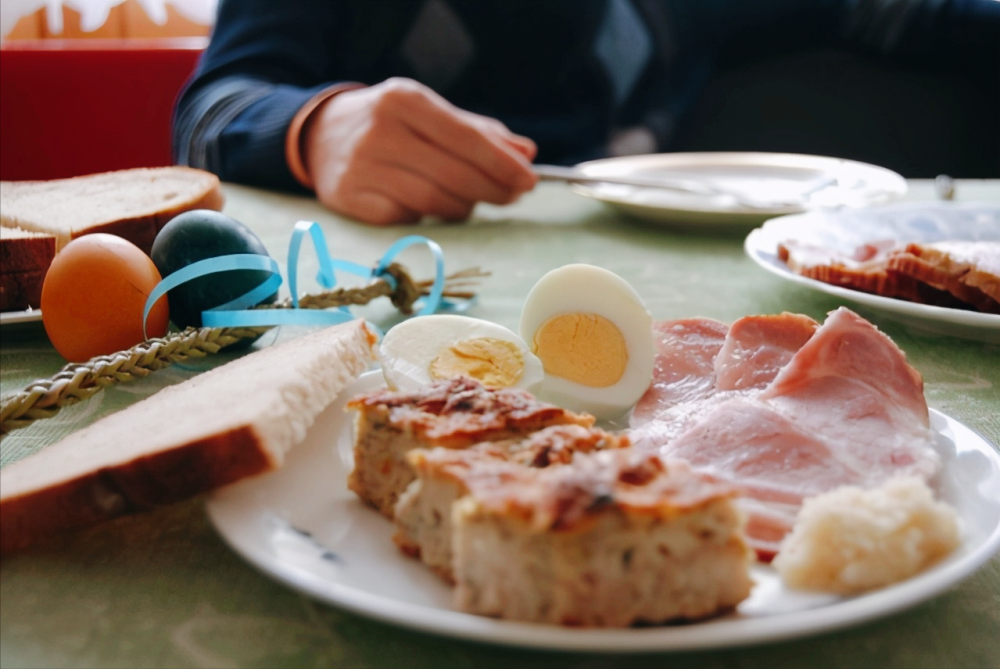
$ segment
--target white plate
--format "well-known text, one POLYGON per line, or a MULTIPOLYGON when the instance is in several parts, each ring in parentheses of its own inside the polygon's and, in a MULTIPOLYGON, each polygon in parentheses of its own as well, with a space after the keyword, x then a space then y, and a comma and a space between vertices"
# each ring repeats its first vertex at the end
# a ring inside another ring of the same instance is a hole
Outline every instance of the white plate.
POLYGON ((588 176, 656 178, 661 177, 691 178, 738 193, 753 203, 747 204, 727 195, 698 195, 667 190, 608 184, 574 185, 576 193, 602 201, 625 212, 654 222, 671 225, 758 225, 767 218, 822 208, 853 208, 883 204, 897 199, 907 192, 907 184, 904 178, 891 170, 855 161, 812 155, 748 152, 706 152, 639 155, 592 161, 577 165, 578 169, 588 176))
POLYGON ((38 322, 42 320, 42 312, 38 309, 28 309, 30 310, 17 311, 0 312, 0 326, 9 325, 38 322))
POLYGON ((812 212, 769 220, 760 228, 753 230, 745 240, 745 251, 758 265, 782 278, 881 312, 899 321, 933 333, 1000 343, 1000 315, 926 305, 865 293, 797 275, 777 256, 778 243, 793 239, 849 253, 866 242, 890 239, 907 242, 924 243, 948 240, 971 241, 1000 241, 1000 205, 982 203, 906 202, 866 210, 845 212, 812 212))
POLYGON ((852 599, 787 591, 769 566, 754 567, 755 586, 750 597, 731 615, 694 624, 640 629, 578 629, 498 620, 461 613, 451 605, 451 589, 419 562, 401 555, 391 540, 392 523, 363 504, 346 488, 353 429, 343 405, 351 395, 381 386, 381 375, 375 371, 360 378, 320 418, 280 471, 234 484, 211 495, 207 507, 210 519, 227 542, 248 561, 272 577, 309 596, 368 617, 427 632, 500 644, 555 649, 624 652, 680 650, 742 646, 812 634, 853 625, 910 607, 948 589, 985 563, 1000 548, 1000 455, 978 434, 936 411, 931 418, 937 434, 936 443, 945 467, 937 485, 940 496, 955 507, 962 520, 963 543, 953 555, 928 571, 899 584, 852 599))

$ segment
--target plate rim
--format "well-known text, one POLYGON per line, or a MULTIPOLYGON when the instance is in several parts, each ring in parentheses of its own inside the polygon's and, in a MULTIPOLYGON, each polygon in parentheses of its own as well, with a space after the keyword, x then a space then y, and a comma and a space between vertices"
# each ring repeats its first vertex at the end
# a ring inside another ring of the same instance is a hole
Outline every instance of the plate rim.
POLYGON ((42 313, 40 309, 26 309, 28 310, 8 311, 0 312, 0 326, 5 325, 13 325, 17 324, 38 322, 42 320, 42 313))
MULTIPOLYGON (((753 165, 800 167, 828 171, 836 167, 847 167, 877 173, 894 184, 894 189, 886 190, 880 198, 866 198, 866 206, 876 206, 898 200, 908 192, 909 184, 903 176, 888 168, 856 160, 831 156, 782 152, 734 151, 708 151, 640 154, 597 159, 580 163, 576 167, 584 172, 607 166, 634 163, 672 163, 677 163, 703 166, 707 164, 740 166, 753 165)), ((599 195, 594 187, 583 184, 571 184, 572 190, 580 195, 615 206, 652 212, 687 214, 698 219, 696 223, 759 223, 762 218, 812 211, 816 209, 798 206, 740 208, 724 208, 708 206, 667 206, 632 202, 626 198, 599 195)))
MULTIPOLYGON (((902 611, 938 595, 971 575, 1000 550, 1000 522, 995 526, 980 544, 961 558, 938 565, 903 582, 853 598, 840 599, 829 605, 770 616, 736 619, 721 618, 682 626, 616 629, 573 628, 495 619, 396 599, 334 582, 306 569, 276 559, 265 559, 265 552, 255 545, 245 546, 241 540, 240 531, 227 516, 226 495, 242 483, 212 492, 206 503, 206 512, 213 527, 231 549, 267 576, 311 598, 367 618, 437 636, 510 647, 608 653, 672 652, 744 647, 813 635, 853 626, 902 611), (831 616, 830 606, 837 606, 831 616)), ((972 439, 976 450, 985 453, 995 469, 1000 471, 1000 452, 982 434, 939 411, 930 408, 931 416, 943 421, 942 430, 949 428, 957 441, 960 432, 964 439, 972 439)), ((369 371, 350 385, 327 411, 342 410, 346 395, 360 383, 381 372, 369 371)), ((247 504, 238 505, 237 515, 258 517, 247 504)), ((252 491, 254 478, 244 482, 252 491)), ((246 485, 235 495, 248 494, 246 485)), ((258 500, 261 513, 267 510, 262 501, 258 500)))

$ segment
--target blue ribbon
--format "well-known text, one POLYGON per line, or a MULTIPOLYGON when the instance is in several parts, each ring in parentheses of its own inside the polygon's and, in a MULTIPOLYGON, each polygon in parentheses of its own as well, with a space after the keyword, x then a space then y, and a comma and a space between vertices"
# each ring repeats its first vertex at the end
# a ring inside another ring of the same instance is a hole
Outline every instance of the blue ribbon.
POLYGON ((429 315, 440 310, 463 311, 473 304, 471 300, 459 305, 442 298, 445 278, 443 250, 431 239, 417 235, 409 235, 395 242, 386 252, 373 269, 356 263, 331 257, 321 228, 316 222, 298 221, 293 231, 288 252, 288 279, 293 309, 249 309, 277 291, 283 281, 276 260, 267 256, 252 254, 236 254, 206 259, 191 264, 163 279, 147 298, 143 315, 143 330, 146 337, 146 322, 153 305, 171 289, 201 276, 235 270, 263 270, 271 275, 254 289, 226 303, 202 312, 203 325, 209 327, 250 327, 280 325, 332 325, 356 318, 346 306, 332 310, 300 309, 297 277, 300 247, 308 233, 321 266, 315 280, 328 291, 336 286, 336 269, 370 279, 381 278, 396 290, 396 279, 386 270, 399 253, 415 244, 426 244, 432 252, 435 262, 435 278, 429 295, 421 304, 417 316, 429 315))

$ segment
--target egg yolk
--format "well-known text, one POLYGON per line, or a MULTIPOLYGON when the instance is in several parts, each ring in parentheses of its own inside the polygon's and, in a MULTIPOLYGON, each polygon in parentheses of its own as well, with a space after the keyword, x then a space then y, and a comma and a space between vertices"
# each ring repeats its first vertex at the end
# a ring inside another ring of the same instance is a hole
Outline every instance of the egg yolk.
POLYGON ((492 338, 477 338, 463 341, 453 344, 432 361, 429 370, 430 377, 435 380, 449 379, 461 376, 471 377, 489 387, 502 388, 514 385, 521 377, 524 367, 523 357, 517 345, 511 342, 492 338))
POLYGON ((624 374, 628 363, 628 352, 624 336, 616 325, 604 317, 594 314, 570 313, 549 318, 535 333, 533 341, 534 351, 541 360, 546 373, 589 387, 608 387, 618 382, 624 374))

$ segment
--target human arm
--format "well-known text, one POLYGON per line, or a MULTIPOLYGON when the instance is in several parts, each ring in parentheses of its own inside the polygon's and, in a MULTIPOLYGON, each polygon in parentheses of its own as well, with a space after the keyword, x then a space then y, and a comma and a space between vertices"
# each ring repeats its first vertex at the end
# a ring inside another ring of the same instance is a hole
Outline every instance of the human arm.
MULTIPOLYGON (((427 197, 426 190, 441 187, 425 180, 415 189, 412 174, 422 175, 429 156, 441 163, 440 151, 408 154, 409 149, 428 147, 412 141, 394 148, 371 138, 361 141, 372 121, 361 118, 370 111, 381 115, 378 127, 393 127, 384 111, 408 96, 392 93, 399 85, 373 86, 370 91, 345 92, 325 101, 304 119, 295 120, 304 106, 332 85, 352 78, 364 82, 368 69, 357 64, 376 60, 378 53, 364 54, 371 40, 359 42, 350 24, 356 3, 312 3, 302 0, 244 0, 222 2, 214 35, 194 79, 179 100, 174 119, 174 158, 179 162, 211 170, 226 180, 291 190, 315 185, 321 201, 339 211, 377 222, 413 220, 415 214, 430 213, 450 218, 462 217, 476 200, 506 203, 534 184, 528 165, 535 152, 531 141, 516 137, 494 121, 456 109, 425 88, 423 97, 432 103, 423 108, 447 117, 467 135, 462 142, 449 142, 450 153, 463 164, 486 167, 484 174, 498 186, 483 183, 477 171, 471 177, 456 177, 453 168, 446 168, 448 181, 461 191, 450 202, 427 197), (382 215, 365 217, 366 208, 343 203, 347 186, 365 181, 352 179, 356 170, 373 166, 363 158, 368 147, 388 149, 402 170, 375 170, 369 180, 377 178, 389 189, 403 183, 398 192, 405 203, 381 207, 382 215), (484 143, 497 154, 488 167, 481 156, 484 143), (288 156, 301 150, 300 170, 293 171, 288 156), (289 147, 288 130, 294 126, 302 132, 289 147), (338 143, 345 139, 353 142, 349 148, 338 143)), ((400 124, 415 131, 409 119, 394 115, 400 124)), ((400 131, 394 137, 412 140, 400 131)), ((426 114, 413 117, 419 122, 426 114)))
POLYGON ((415 221, 427 214, 450 220, 466 219, 477 201, 507 204, 537 183, 529 167, 536 150, 532 141, 512 133, 499 121, 458 109, 426 87, 409 79, 394 78, 369 88, 341 92, 314 111, 302 130, 302 157, 308 186, 314 188, 320 201, 332 209, 372 223, 384 224, 415 221))

